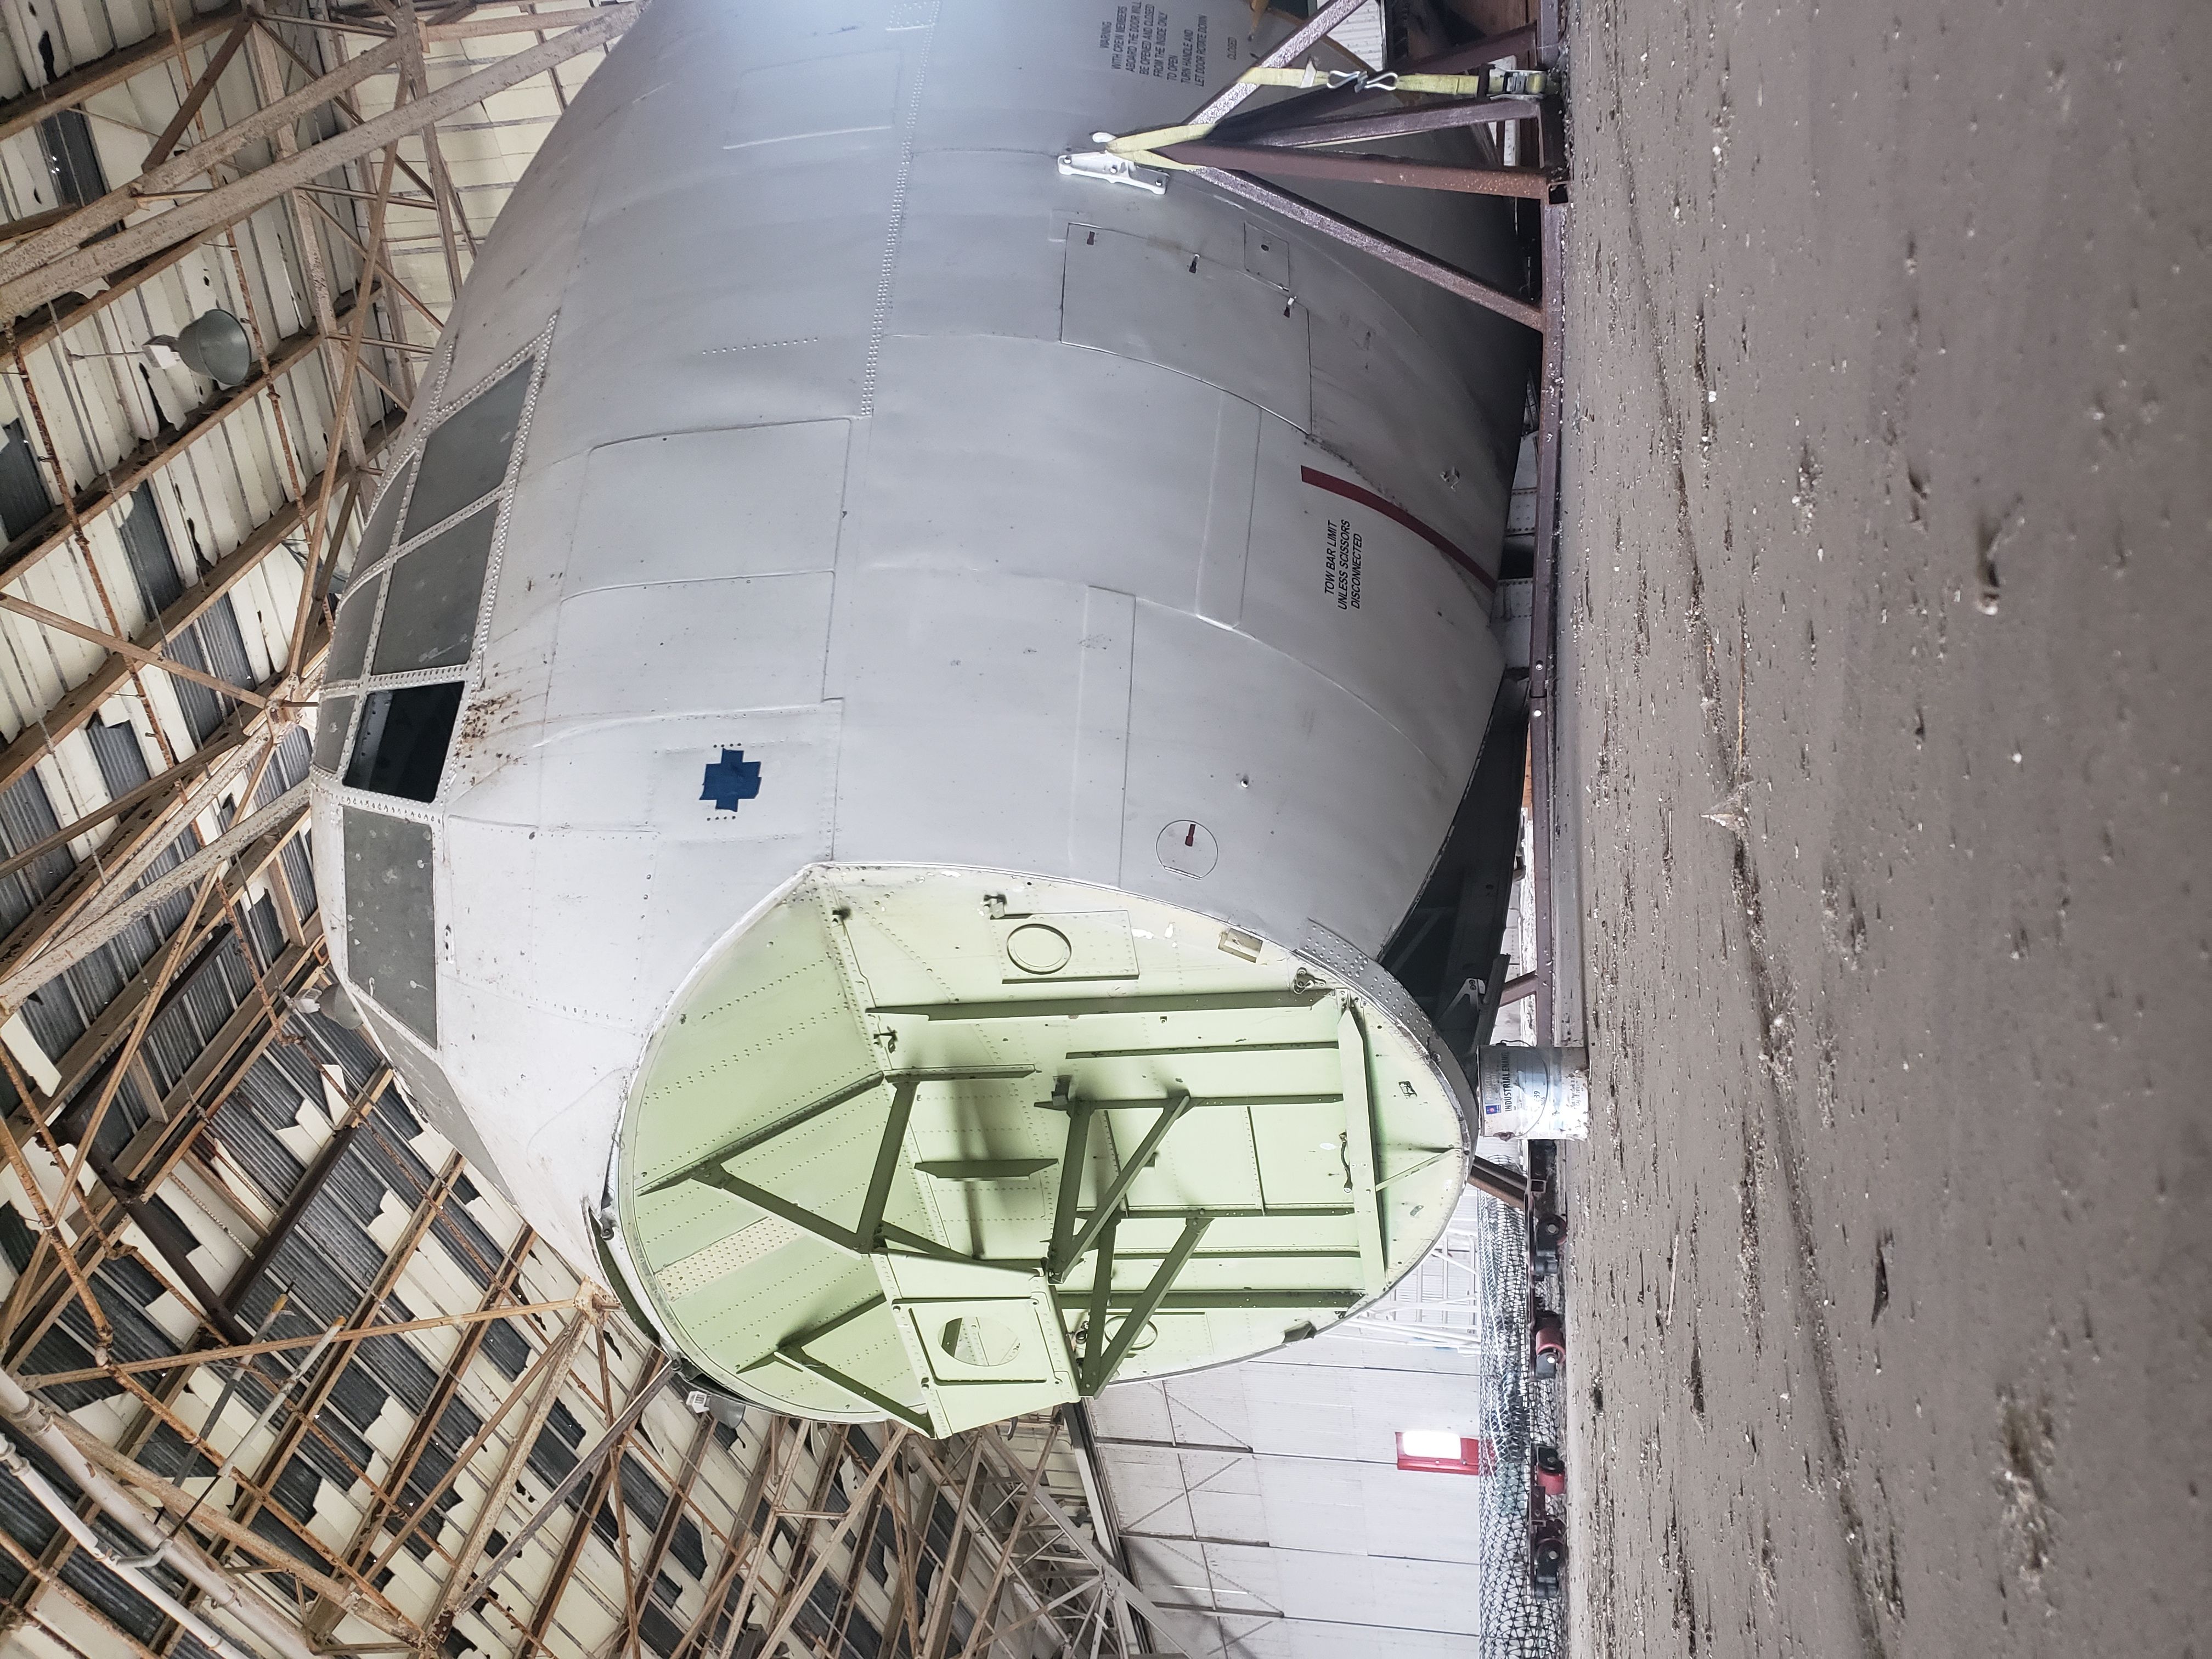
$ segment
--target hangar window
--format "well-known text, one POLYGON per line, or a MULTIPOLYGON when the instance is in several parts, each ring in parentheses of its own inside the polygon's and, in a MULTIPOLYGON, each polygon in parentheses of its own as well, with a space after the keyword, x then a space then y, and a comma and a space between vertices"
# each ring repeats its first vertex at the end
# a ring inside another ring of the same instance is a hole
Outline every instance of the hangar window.
POLYGON ((9 421, 0 430, 0 528, 8 542, 13 542, 45 521, 52 511, 52 501, 21 421, 9 421))
POLYGON ((68 109, 39 122, 40 136, 48 173, 59 203, 82 207, 99 198, 108 188, 88 116, 77 109, 68 109))
POLYGON ((413 496, 408 507, 403 538, 418 534, 495 489, 503 479, 516 439, 531 380, 533 361, 528 359, 441 421, 424 447, 413 496))
POLYGON ((389 591, 375 647, 373 672, 378 675, 465 665, 470 655, 497 512, 495 505, 486 507, 407 552, 393 562, 386 579, 389 591))
POLYGON ((343 781, 349 787, 424 803, 434 800, 464 690, 460 681, 371 691, 363 702, 359 733, 343 781))
POLYGON ((1447 1431, 1415 1430, 1399 1431, 1396 1437, 1397 1468, 1407 1471, 1486 1475, 1495 1473, 1495 1456, 1488 1443, 1447 1431))

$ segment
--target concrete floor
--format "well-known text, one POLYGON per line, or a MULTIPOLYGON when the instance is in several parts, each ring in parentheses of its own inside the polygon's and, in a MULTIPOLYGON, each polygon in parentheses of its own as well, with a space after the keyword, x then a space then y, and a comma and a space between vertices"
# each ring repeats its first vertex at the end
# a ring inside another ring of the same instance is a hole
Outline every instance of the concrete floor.
POLYGON ((1570 16, 1577 206, 1570 289, 1562 643, 1580 809, 1595 1106, 1592 1139, 1572 1156, 1573 1636, 1579 1655, 2212 1654, 2212 910, 2206 899, 2212 732, 2212 8, 2194 0, 1747 7, 1705 0, 1587 0, 1570 16))

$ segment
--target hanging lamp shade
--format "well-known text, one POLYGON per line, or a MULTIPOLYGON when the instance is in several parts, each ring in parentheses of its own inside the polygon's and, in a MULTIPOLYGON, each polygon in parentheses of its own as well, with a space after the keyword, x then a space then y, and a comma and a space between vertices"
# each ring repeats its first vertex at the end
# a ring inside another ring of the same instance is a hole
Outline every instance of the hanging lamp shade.
POLYGON ((186 366, 227 387, 237 386, 250 377, 253 365, 251 341, 240 322, 228 312, 216 307, 195 319, 174 337, 157 337, 148 344, 170 346, 186 366))

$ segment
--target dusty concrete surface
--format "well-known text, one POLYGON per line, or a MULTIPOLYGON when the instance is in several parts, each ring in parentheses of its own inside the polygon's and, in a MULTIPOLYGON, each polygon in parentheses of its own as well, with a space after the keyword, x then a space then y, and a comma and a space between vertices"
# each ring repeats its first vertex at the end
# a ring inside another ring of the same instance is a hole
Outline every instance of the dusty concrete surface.
POLYGON ((2195 0, 1753 7, 1703 0, 1586 0, 1571 19, 1577 161, 1561 625, 1581 809, 1596 1122, 1572 1170, 1573 1638, 1583 1654, 2212 1654, 2212 920, 2205 836, 2212 823, 2212 8, 2195 0))

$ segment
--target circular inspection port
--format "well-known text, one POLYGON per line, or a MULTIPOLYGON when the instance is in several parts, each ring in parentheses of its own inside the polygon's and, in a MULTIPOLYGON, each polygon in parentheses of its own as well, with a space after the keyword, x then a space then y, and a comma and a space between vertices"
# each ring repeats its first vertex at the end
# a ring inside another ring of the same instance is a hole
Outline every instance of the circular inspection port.
POLYGON ((1181 818, 1164 826, 1155 846, 1160 862, 1168 869, 1182 876, 1196 878, 1208 875, 1215 866, 1218 855, 1218 844, 1212 833, 1200 823, 1181 818))
POLYGON ((1071 959, 1072 947, 1066 935, 1056 928, 1040 922, 1028 922, 1012 930, 1007 937, 1006 948, 1010 960, 1024 973, 1049 975, 1064 969, 1071 959))
POLYGON ((968 1314, 949 1321, 939 1334, 939 1346, 946 1355, 959 1363, 983 1369, 1001 1369, 1010 1364, 1021 1354, 1021 1338, 1010 1328, 996 1320, 968 1314))

